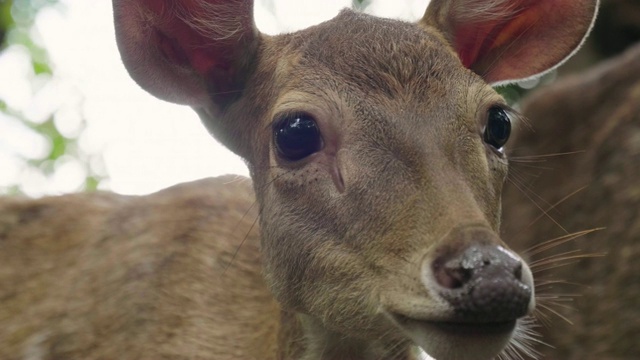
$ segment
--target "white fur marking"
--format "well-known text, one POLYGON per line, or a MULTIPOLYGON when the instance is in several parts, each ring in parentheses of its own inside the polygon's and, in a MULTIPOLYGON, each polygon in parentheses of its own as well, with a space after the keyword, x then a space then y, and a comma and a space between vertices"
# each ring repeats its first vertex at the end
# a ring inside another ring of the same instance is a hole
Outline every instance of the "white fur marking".
POLYGON ((435 359, 428 355, 422 348, 418 348, 417 360, 435 360, 435 359))

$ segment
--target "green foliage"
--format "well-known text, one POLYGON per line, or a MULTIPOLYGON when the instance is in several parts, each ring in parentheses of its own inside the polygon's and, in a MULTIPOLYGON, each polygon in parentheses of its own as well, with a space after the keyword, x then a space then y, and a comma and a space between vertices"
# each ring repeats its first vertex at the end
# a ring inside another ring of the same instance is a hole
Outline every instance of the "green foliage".
POLYGON ((512 105, 517 103, 523 96, 528 91, 515 84, 499 87, 495 89, 500 95, 504 97, 508 104, 512 105))
MULTIPOLYGON (((55 6, 62 9, 58 0, 0 0, 0 54, 12 47, 22 47, 28 53, 33 74, 30 80, 33 84, 34 93, 43 88, 42 82, 50 81, 55 75, 55 70, 52 65, 46 49, 38 40, 38 35, 34 27, 38 13, 47 7, 55 6)), ((50 145, 49 149, 43 156, 36 158, 26 158, 20 155, 13 155, 21 162, 23 172, 34 171, 48 178, 55 173, 60 160, 64 158, 72 159, 81 164, 84 169, 86 176, 82 190, 95 190, 106 176, 91 168, 90 163, 95 157, 84 153, 78 145, 78 139, 82 132, 77 134, 73 137, 65 136, 56 125, 57 109, 52 110, 44 122, 35 122, 27 118, 24 114, 25 109, 13 109, 0 97, 0 113, 21 123, 24 127, 33 133, 47 140, 50 145)), ((11 194, 22 193, 20 180, 16 179, 17 184, 10 184, 0 189, 0 193, 11 194)))
POLYGON ((358 11, 362 11, 371 4, 372 0, 352 0, 352 3, 351 8, 358 11))

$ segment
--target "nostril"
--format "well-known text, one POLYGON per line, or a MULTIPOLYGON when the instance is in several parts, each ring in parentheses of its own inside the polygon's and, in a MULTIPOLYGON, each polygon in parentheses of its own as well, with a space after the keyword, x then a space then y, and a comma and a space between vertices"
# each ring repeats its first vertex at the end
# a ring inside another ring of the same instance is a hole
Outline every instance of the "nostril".
POLYGON ((435 261, 433 267, 436 280, 440 286, 449 289, 456 289, 465 285, 471 278, 473 273, 471 269, 466 269, 460 266, 459 262, 453 261, 445 263, 442 261, 435 261))
POLYGON ((457 289, 466 285, 475 275, 480 270, 491 266, 492 260, 486 256, 480 248, 473 246, 458 254, 450 254, 440 257, 433 262, 433 273, 438 284, 446 289, 457 289))
POLYGON ((516 266, 516 268, 514 272, 514 275, 517 280, 522 281, 522 263, 520 260, 519 262, 516 266))

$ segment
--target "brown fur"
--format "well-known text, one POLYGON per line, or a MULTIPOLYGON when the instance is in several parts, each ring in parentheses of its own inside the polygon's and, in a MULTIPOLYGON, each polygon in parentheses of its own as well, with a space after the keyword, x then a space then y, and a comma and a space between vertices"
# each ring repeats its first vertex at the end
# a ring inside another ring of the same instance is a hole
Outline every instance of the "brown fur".
POLYGON ((216 359, 261 359, 273 352, 278 329, 279 308, 263 285, 259 264, 260 258, 255 209, 246 213, 254 204, 250 181, 227 177, 179 185, 146 197, 124 196, 104 193, 71 195, 33 200, 3 200, 0 207, 0 284, 2 304, 0 310, 0 359, 181 359, 204 359, 216 353, 216 359), (244 304, 240 311, 233 311, 228 307, 238 303, 244 304), (242 243, 242 251, 234 255, 242 243))
POLYGON ((581 254, 606 254, 602 258, 574 261, 567 265, 536 274, 540 281, 559 280, 566 282, 539 289, 541 294, 578 294, 568 308, 551 306, 574 324, 570 324, 546 311, 547 325, 543 330, 545 341, 554 347, 539 347, 548 359, 633 359, 640 353, 640 302, 640 262, 636 261, 640 253, 640 181, 640 45, 632 50, 579 76, 567 77, 550 87, 542 89, 526 100, 523 111, 533 124, 534 132, 523 128, 515 144, 513 157, 584 151, 576 154, 546 158, 544 163, 535 164, 552 170, 533 170, 514 162, 515 176, 527 182, 536 202, 546 209, 583 187, 581 191, 570 197, 544 216, 534 203, 513 186, 508 186, 505 195, 505 236, 521 250, 565 233, 556 222, 571 232, 601 227, 605 229, 578 239, 539 256, 581 249, 581 254), (535 180, 525 174, 540 173, 535 180))

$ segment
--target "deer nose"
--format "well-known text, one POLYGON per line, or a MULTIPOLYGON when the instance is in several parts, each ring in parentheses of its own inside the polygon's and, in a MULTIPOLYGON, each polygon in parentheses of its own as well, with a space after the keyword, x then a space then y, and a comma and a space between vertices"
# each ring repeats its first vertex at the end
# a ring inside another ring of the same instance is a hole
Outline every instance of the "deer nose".
POLYGON ((533 307, 533 281, 527 265, 518 257, 510 251, 500 246, 492 245, 472 245, 458 253, 444 255, 437 258, 432 262, 432 273, 435 278, 440 296, 446 300, 454 309, 456 314, 467 321, 487 321, 496 322, 512 320, 526 315, 533 307))

